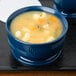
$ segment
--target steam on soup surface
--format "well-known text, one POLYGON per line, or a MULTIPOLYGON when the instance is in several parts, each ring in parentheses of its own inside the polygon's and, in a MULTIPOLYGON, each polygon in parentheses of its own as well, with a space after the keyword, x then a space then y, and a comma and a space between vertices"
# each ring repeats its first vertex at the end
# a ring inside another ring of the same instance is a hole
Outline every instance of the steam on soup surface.
POLYGON ((62 33, 63 30, 62 27, 63 29, 61 21, 55 16, 51 14, 45 12, 39 11, 33 11, 31 12, 23 13, 18 16, 14 19, 13 20, 11 23, 10 30, 12 33, 16 38, 25 42, 34 43, 43 43, 52 41, 58 38, 61 33, 62 33))

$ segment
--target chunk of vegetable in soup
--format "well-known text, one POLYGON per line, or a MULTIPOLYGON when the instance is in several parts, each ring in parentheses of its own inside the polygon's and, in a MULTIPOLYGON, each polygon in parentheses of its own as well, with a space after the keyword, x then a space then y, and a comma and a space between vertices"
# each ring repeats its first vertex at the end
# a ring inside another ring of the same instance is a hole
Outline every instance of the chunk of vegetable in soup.
POLYGON ((61 34, 63 30, 62 24, 60 20, 55 16, 51 14, 45 12, 37 11, 33 11, 31 12, 23 13, 18 16, 14 19, 13 20, 11 23, 10 30, 14 36, 20 40, 25 41, 23 42, 36 43, 43 43, 50 42, 58 38, 61 34))

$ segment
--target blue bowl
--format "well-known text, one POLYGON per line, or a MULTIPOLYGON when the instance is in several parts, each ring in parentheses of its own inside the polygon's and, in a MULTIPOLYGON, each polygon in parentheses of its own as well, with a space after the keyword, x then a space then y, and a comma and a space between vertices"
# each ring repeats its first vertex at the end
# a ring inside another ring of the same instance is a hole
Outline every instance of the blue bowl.
POLYGON ((39 6, 29 6, 31 7, 26 7, 18 10, 16 11, 12 14, 11 14, 7 20, 6 25, 5 23, 6 29, 6 30, 8 37, 8 41, 9 45, 11 48, 12 55, 16 58, 14 59, 18 59, 16 60, 18 61, 22 64, 24 65, 35 66, 45 65, 53 62, 60 56, 64 43, 66 34, 68 29, 68 24, 65 18, 57 11, 53 9, 47 7, 39 6), (47 12, 54 15, 60 19, 63 25, 63 31, 61 35, 55 40, 51 42, 46 43, 34 44, 26 42, 21 41, 17 39, 11 34, 10 29, 10 25, 12 20, 17 16, 25 12, 29 12, 30 11, 40 11, 47 12))
POLYGON ((55 3, 54 8, 55 8, 62 13, 65 17, 68 17, 73 18, 71 17, 76 18, 76 0, 71 1, 73 0, 54 0, 54 5, 55 3))

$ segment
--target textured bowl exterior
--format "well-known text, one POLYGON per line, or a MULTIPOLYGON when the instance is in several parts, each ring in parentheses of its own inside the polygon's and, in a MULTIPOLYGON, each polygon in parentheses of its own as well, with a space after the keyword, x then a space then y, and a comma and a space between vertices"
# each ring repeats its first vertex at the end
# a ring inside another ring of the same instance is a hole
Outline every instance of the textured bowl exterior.
POLYGON ((62 50, 64 43, 66 34, 68 29, 68 25, 66 19, 58 12, 53 9, 41 6, 32 6, 30 7, 26 7, 19 10, 15 12, 10 16, 9 17, 7 21, 5 27, 6 25, 7 36, 8 34, 8 40, 9 46, 10 46, 12 50, 11 51, 15 58, 19 61, 24 64, 26 64, 31 65, 25 62, 29 61, 27 62, 33 62, 31 61, 36 62, 40 62, 50 58, 57 54, 62 50), (42 11, 47 12, 53 14, 58 17, 61 21, 63 25, 63 32, 61 36, 57 39, 55 41, 46 43, 38 44, 33 44, 25 42, 23 42, 19 40, 12 36, 11 32, 10 31, 10 24, 13 19, 20 14, 25 12, 29 12, 30 11, 42 11), (20 60, 24 59, 23 60, 23 61, 20 60))

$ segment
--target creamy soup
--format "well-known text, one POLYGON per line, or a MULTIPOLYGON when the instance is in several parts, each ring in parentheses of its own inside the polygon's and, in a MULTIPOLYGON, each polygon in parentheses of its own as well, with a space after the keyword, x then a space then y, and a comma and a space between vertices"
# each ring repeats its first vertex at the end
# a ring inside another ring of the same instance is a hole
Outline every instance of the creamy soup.
POLYGON ((10 31, 12 32, 13 36, 14 36, 18 39, 25 42, 34 43, 43 43, 50 42, 58 38, 61 34, 63 30, 62 24, 60 20, 55 16, 51 14, 45 12, 37 11, 33 11, 31 12, 23 13, 18 16, 12 20, 14 21, 11 22, 10 31))

